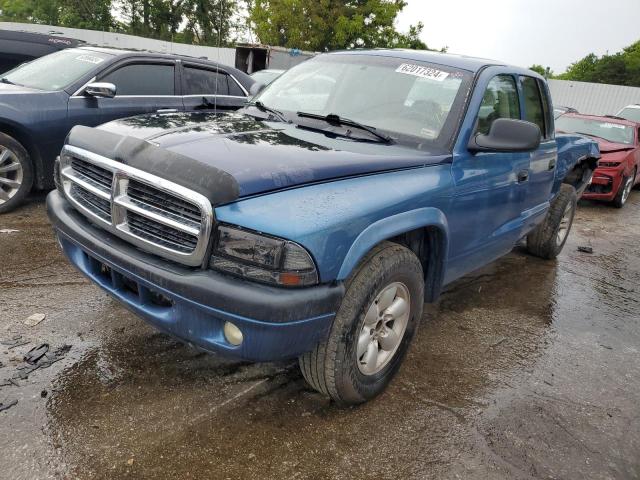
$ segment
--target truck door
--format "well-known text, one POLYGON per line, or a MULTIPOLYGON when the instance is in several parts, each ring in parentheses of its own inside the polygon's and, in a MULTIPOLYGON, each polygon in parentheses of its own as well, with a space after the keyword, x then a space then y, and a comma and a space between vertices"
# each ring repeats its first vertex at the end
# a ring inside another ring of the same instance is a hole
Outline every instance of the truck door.
MULTIPOLYGON (((452 172, 455 184, 451 208, 452 212, 449 217, 450 245, 447 282, 479 267, 511 250, 521 236, 522 226, 521 216, 527 187, 530 153, 514 153, 480 152, 474 155, 467 150, 465 141, 463 146, 459 146, 454 157, 452 172)), ((488 133, 493 122, 499 118, 521 119, 521 109, 516 77, 510 74, 497 74, 490 79, 485 89, 475 92, 467 115, 474 117, 465 119, 465 125, 472 121, 473 134, 488 133), (476 95, 483 95, 478 109, 476 95)))
POLYGON ((531 158, 529 172, 529 178, 523 213, 526 231, 532 229, 546 213, 551 195, 558 153, 548 92, 545 84, 541 80, 527 76, 520 76, 520 86, 523 109, 524 119, 539 126, 542 134, 540 147, 530 154, 531 158))
POLYGON ((181 96, 176 94, 177 76, 175 70, 175 62, 171 60, 159 61, 137 59, 116 66, 98 75, 95 81, 111 83, 116 86, 116 96, 112 98, 96 98, 85 95, 81 92, 71 97, 69 103, 69 116, 72 125, 80 124, 90 126, 98 125, 116 119, 147 113, 180 111, 184 109, 181 96))

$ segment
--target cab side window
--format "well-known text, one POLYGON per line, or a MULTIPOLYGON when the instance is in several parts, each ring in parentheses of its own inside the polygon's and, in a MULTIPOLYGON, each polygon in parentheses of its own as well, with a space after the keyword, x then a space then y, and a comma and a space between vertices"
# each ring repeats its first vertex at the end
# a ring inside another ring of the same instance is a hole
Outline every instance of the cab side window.
POLYGON ((522 76, 521 81, 523 91, 525 111, 525 120, 537 124, 540 128, 541 133, 543 138, 547 138, 548 132, 542 98, 538 83, 535 78, 522 76))
POLYGON ((162 64, 129 64, 118 69, 106 75, 99 81, 112 83, 116 86, 117 96, 174 96, 174 66, 162 64))
POLYGON ((517 86, 514 78, 510 75, 498 75, 491 80, 485 92, 478 115, 476 133, 485 134, 489 133, 492 123, 498 118, 521 119, 520 108, 517 86))

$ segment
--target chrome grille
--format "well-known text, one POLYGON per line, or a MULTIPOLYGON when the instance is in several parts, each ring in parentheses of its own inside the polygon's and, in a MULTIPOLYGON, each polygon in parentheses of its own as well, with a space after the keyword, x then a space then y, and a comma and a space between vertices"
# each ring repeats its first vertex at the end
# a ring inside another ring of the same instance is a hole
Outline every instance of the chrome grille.
POLYGON ((60 169, 63 188, 67 197, 78 210, 101 227, 144 250, 190 266, 202 265, 213 223, 213 211, 210 203, 204 196, 171 182, 126 165, 73 146, 65 146, 60 158, 60 169))

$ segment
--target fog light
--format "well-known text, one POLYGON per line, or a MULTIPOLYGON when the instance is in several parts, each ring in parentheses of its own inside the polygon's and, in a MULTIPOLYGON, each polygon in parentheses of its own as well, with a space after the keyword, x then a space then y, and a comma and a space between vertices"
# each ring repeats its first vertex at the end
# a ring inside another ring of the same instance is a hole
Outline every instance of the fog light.
POLYGON ((239 346, 243 341, 243 335, 239 328, 232 323, 226 322, 224 325, 224 334, 227 341, 231 344, 235 346, 239 346))

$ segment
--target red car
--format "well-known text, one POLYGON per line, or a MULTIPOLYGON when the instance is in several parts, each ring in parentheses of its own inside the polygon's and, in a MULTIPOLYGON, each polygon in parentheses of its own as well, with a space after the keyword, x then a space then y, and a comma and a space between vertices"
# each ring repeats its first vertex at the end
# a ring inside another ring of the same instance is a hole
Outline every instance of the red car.
POLYGON ((556 129, 558 133, 578 133, 594 138, 599 144, 602 157, 593 175, 592 182, 584 193, 582 198, 612 202, 614 206, 621 208, 626 202, 632 189, 640 180, 640 123, 614 117, 593 116, 574 113, 568 113, 556 119, 556 129))

